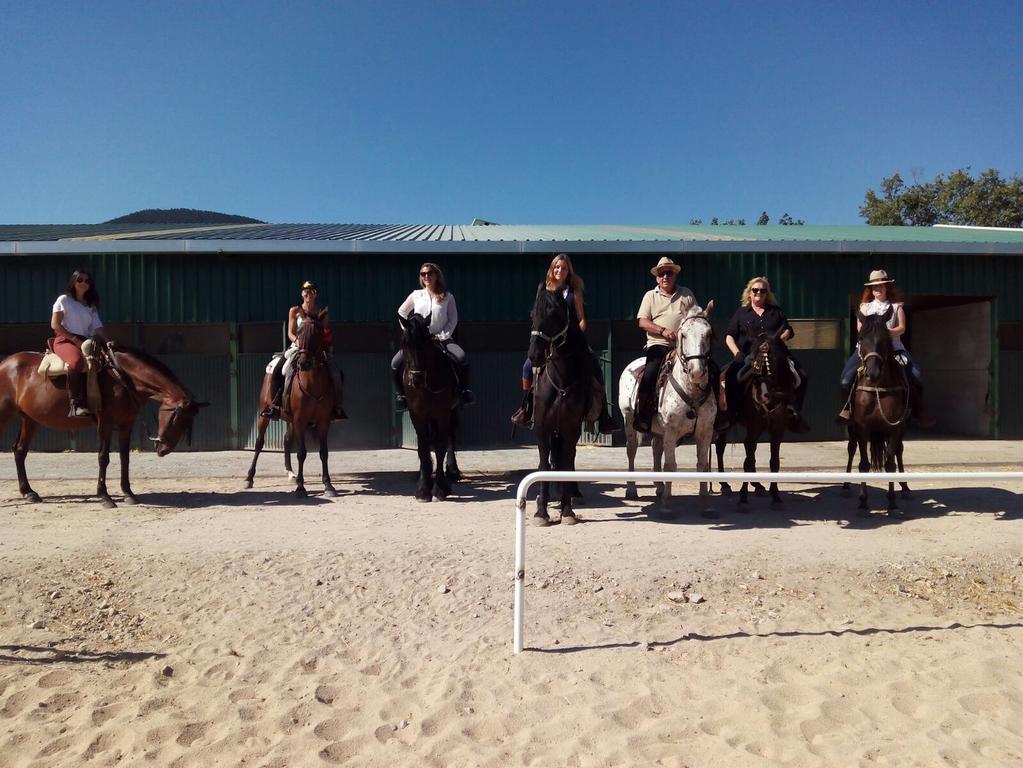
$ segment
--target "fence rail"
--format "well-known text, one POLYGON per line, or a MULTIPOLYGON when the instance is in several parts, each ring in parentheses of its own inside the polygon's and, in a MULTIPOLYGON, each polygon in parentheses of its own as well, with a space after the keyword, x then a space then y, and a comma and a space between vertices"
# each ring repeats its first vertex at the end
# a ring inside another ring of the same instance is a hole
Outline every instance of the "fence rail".
POLYGON ((968 472, 901 472, 895 473, 875 472, 865 473, 825 472, 708 472, 686 471, 677 472, 577 471, 538 471, 528 475, 519 483, 516 498, 513 642, 513 653, 518 655, 523 649, 524 583, 525 573, 525 537, 526 495, 532 485, 541 482, 567 482, 580 481, 622 484, 629 482, 692 482, 831 483, 889 482, 976 481, 1023 481, 1023 472, 996 471, 968 472))

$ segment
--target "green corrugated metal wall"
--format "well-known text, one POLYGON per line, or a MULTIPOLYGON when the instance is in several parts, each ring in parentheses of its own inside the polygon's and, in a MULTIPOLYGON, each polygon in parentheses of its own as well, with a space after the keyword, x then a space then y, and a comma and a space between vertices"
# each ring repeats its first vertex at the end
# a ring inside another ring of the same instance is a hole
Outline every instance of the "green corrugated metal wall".
MULTIPOLYGON (((457 298, 461 320, 481 323, 525 320, 538 283, 550 261, 548 255, 454 254, 432 256, 341 253, 337 254, 109 254, 87 257, 49 256, 4 257, 0 278, 0 323, 47 322, 54 297, 63 290, 72 268, 82 264, 93 270, 103 298, 102 315, 107 322, 174 323, 279 322, 298 297, 298 287, 304 279, 316 279, 334 322, 390 322, 400 301, 416 286, 417 267, 423 260, 439 261, 457 298)), ((850 298, 871 269, 884 266, 907 291, 916 294, 998 296, 996 322, 1023 322, 1023 273, 1019 256, 962 255, 701 253, 680 257, 684 267, 682 283, 692 288, 702 303, 715 298, 717 319, 724 322, 738 304, 739 294, 748 277, 766 273, 790 318, 847 319, 850 298)), ((251 444, 259 379, 267 355, 257 354, 249 361, 238 355, 238 443, 231 442, 229 357, 185 355, 166 358, 198 396, 214 403, 197 421, 194 449, 251 444)), ((333 447, 366 448, 408 442, 400 420, 392 421, 387 350, 340 361, 348 377, 348 405, 355 418, 332 429, 333 447)), ((461 443, 468 446, 530 442, 531 435, 519 433, 513 441, 508 417, 519 401, 518 372, 528 339, 522 338, 522 352, 499 352, 478 348, 469 349, 480 407, 466 411, 461 443)), ((590 318, 623 321, 632 319, 643 293, 654 285, 649 270, 659 255, 602 253, 573 255, 574 266, 586 281, 587 312, 590 318)), ((837 396, 834 391, 842 354, 840 350, 798 350, 812 380, 806 412, 813 428, 808 438, 827 439, 841 436, 831 423, 837 396)), ((616 389, 621 366, 639 352, 615 343, 611 384, 616 389)), ((39 435, 36 447, 58 451, 70 445, 66 435, 39 435)), ((1013 404, 1002 402, 1002 431, 1013 428, 1013 404)), ((1012 354, 1003 351, 999 382, 1004 392, 1012 354)), ((92 447, 95 439, 83 433, 76 438, 76 448, 92 447)))

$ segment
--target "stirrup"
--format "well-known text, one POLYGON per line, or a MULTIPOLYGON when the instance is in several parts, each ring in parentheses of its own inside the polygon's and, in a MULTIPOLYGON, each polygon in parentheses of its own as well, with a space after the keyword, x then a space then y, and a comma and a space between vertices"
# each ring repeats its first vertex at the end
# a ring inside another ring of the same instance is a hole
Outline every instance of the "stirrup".
POLYGON ((85 407, 78 404, 72 403, 70 406, 68 416, 70 418, 90 417, 94 414, 85 407))
POLYGON ((847 407, 840 411, 839 413, 835 418, 836 423, 843 425, 848 425, 851 419, 851 409, 847 407))
POLYGON ((517 426, 521 426, 528 429, 532 429, 533 425, 533 421, 530 414, 523 408, 519 408, 511 417, 511 422, 517 426))
POLYGON ((401 394, 397 394, 395 402, 397 411, 407 411, 407 401, 405 396, 401 394))

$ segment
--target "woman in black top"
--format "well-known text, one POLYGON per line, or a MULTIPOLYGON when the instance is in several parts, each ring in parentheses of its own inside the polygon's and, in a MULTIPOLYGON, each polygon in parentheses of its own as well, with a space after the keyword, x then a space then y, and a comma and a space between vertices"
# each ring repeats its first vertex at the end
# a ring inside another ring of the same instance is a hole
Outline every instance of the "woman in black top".
MULTIPOLYGON (((791 339, 795 334, 784 312, 778 304, 766 277, 754 277, 747 284, 742 294, 740 307, 731 318, 725 338, 726 344, 735 359, 727 367, 725 377, 725 397, 727 406, 724 417, 717 424, 718 428, 725 428, 734 423, 741 396, 741 388, 738 377, 741 370, 752 362, 752 350, 759 334, 778 335, 783 342, 791 339)), ((795 403, 790 406, 790 429, 795 432, 806 432, 810 427, 800 414, 807 389, 807 374, 791 353, 789 357, 796 369, 800 382, 795 394, 795 403)))

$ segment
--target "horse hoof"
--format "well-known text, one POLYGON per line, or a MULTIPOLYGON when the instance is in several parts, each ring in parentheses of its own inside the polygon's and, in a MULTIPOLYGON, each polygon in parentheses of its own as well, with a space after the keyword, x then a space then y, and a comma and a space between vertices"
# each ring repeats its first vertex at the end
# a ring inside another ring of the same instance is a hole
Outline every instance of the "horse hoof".
POLYGON ((733 491, 729 484, 723 483, 720 488, 721 495, 729 497, 733 495, 733 491))
POLYGON ((116 503, 111 499, 107 498, 101 500, 101 506, 106 509, 113 509, 117 507, 116 503))
POLYGON ((771 502, 770 509, 774 511, 784 511, 785 507, 785 503, 781 501, 771 502))
POLYGON ((904 519, 906 517, 902 510, 896 507, 892 507, 887 510, 887 513, 889 517, 904 519))
POLYGON ((570 513, 568 514, 562 514, 559 522, 563 525, 575 525, 579 522, 575 514, 570 513))
POLYGON ((462 473, 458 469, 446 472, 446 476, 449 482, 453 483, 461 481, 463 477, 462 473))
POLYGON ((41 497, 34 491, 30 491, 30 492, 23 494, 23 498, 28 501, 32 503, 38 503, 41 501, 41 497))
POLYGON ((533 516, 532 520, 532 524, 537 527, 546 527, 551 525, 551 521, 547 515, 538 513, 533 516))
POLYGON ((422 503, 428 503, 432 502, 432 496, 416 496, 415 498, 417 502, 422 503))
POLYGON ((297 498, 305 498, 309 495, 304 487, 300 487, 295 489, 294 496, 297 498))
POLYGON ((448 493, 444 492, 445 493, 438 493, 440 492, 434 494, 434 499, 437 501, 446 501, 448 497, 448 493))
POLYGON ((662 496, 663 492, 664 492, 664 488, 663 484, 657 483, 655 486, 655 495, 658 497, 662 496))
POLYGON ((338 495, 335 489, 330 487, 324 489, 324 497, 329 498, 334 498, 338 495))
POLYGON ((634 489, 627 489, 625 495, 625 499, 634 501, 639 500, 638 492, 634 489))
POLYGON ((125 495, 123 499, 122 504, 132 506, 139 504, 137 499, 134 495, 128 494, 130 495, 125 495))
POLYGON ((754 495, 757 497, 763 497, 767 495, 767 490, 762 487, 756 487, 754 490, 754 495))
POLYGON ((253 486, 253 481, 251 480, 246 480, 243 485, 243 489, 251 489, 253 486))

